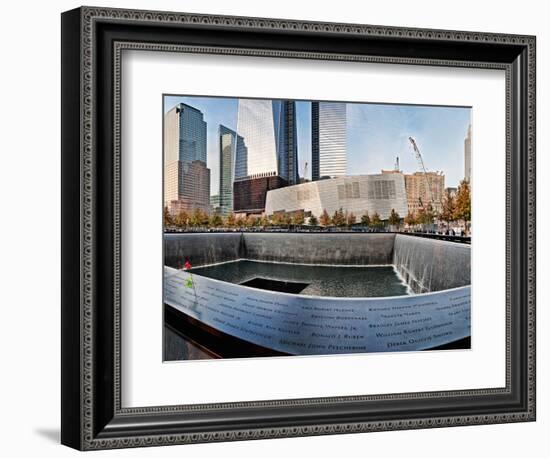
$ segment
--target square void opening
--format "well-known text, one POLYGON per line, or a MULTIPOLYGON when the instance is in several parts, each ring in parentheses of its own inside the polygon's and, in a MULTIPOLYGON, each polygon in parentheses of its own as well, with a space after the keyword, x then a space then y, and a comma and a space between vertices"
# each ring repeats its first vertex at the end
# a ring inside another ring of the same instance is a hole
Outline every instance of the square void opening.
POLYGON ((259 289, 296 294, 297 294, 304 290, 310 284, 306 283, 293 282, 269 279, 260 277, 255 277, 255 278, 248 280, 244 282, 240 283, 241 285, 259 289))

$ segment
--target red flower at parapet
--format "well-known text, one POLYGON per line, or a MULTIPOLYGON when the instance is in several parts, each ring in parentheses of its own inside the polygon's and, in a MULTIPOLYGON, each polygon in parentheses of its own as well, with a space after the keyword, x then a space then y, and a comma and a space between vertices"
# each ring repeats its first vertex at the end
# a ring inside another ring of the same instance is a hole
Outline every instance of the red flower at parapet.
POLYGON ((184 269, 187 270, 191 269, 192 266, 191 265, 189 261, 186 261, 184 265, 184 269))

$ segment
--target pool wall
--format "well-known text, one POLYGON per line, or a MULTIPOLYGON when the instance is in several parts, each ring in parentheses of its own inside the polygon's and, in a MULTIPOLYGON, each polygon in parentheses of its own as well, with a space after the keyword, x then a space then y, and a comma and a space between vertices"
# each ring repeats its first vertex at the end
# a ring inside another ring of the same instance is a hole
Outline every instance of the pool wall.
POLYGON ((187 260, 195 267, 241 259, 308 264, 370 265, 391 264, 393 260, 393 250, 395 234, 315 234, 293 233, 188 233, 184 234, 166 234, 164 238, 165 242, 165 265, 175 267, 187 260))
POLYGON ((248 233, 244 235, 245 258, 253 260, 307 264, 348 265, 379 265, 392 263, 395 234, 339 234, 270 233, 248 233))
POLYGON ((236 260, 242 258, 245 251, 243 234, 239 233, 187 233, 183 234, 164 234, 164 265, 175 268, 181 267, 188 260, 194 268, 201 266, 236 260))
POLYGON ((393 250, 393 264, 414 293, 421 293, 445 290, 471 284, 471 249, 470 245, 398 234, 395 238, 393 250))
POLYGON ((164 235, 165 247, 165 265, 176 268, 188 261, 195 267, 242 259, 262 261, 336 265, 393 265, 415 293, 439 291, 470 284, 470 246, 462 244, 393 233, 364 233, 360 234, 340 233, 307 234, 301 233, 239 233, 198 233, 168 234, 164 235))

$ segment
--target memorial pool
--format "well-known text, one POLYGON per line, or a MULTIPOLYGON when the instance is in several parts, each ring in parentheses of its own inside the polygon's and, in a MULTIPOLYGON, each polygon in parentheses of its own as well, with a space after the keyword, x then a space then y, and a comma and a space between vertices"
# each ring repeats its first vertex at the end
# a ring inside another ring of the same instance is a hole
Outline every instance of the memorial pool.
POLYGON ((298 288, 300 295, 338 297, 383 297, 407 295, 410 291, 406 284, 397 272, 392 266, 339 266, 296 264, 290 264, 244 260, 191 269, 191 273, 236 284, 283 292, 295 292, 298 288), (284 284, 288 282, 290 287, 287 291, 284 284), (301 285, 293 291, 292 285, 301 285), (276 280, 274 285, 268 280, 276 280))
POLYGON ((355 234, 247 233, 192 233, 166 235, 164 239, 164 313, 166 328, 165 361, 214 357, 228 358, 293 355, 312 355, 470 348, 471 323, 470 246, 452 242, 422 238, 404 234, 380 233, 355 234), (184 264, 194 266, 185 271, 184 264))

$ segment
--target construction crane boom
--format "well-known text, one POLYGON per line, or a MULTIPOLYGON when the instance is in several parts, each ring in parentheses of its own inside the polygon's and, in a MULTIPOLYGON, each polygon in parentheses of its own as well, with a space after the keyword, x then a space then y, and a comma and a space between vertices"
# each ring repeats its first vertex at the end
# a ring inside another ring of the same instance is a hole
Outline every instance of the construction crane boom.
POLYGON ((427 192, 427 196, 429 200, 433 207, 435 203, 433 197, 431 187, 429 181, 427 172, 424 163, 421 153, 414 138, 409 136, 408 138, 412 146, 417 160, 420 168, 423 174, 424 174, 425 184, 427 192))

